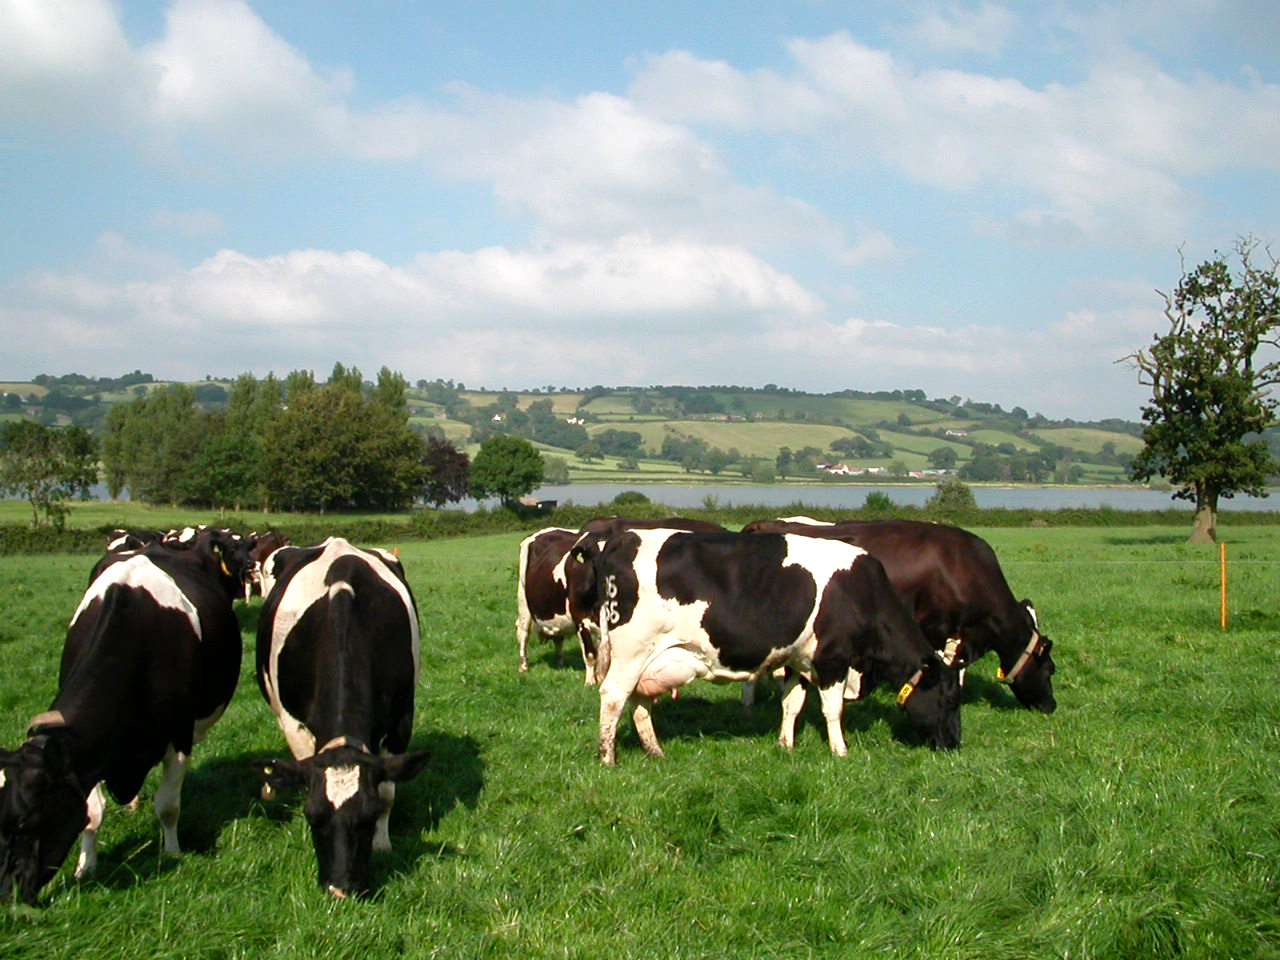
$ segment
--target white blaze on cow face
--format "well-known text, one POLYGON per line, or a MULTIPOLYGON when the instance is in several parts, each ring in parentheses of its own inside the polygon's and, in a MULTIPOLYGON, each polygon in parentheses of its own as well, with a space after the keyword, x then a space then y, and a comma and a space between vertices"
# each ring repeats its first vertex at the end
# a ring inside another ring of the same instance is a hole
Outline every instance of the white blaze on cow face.
POLYGON ((325 779, 325 795, 335 809, 339 808, 359 791, 360 768, 355 765, 338 767, 328 767, 324 769, 325 779))
POLYGON ((73 625, 90 604, 103 598, 109 587, 115 584, 143 591, 161 606, 179 611, 187 616, 197 639, 203 639, 198 610, 168 573, 160 569, 145 556, 137 555, 125 561, 110 565, 90 584, 71 619, 73 625))

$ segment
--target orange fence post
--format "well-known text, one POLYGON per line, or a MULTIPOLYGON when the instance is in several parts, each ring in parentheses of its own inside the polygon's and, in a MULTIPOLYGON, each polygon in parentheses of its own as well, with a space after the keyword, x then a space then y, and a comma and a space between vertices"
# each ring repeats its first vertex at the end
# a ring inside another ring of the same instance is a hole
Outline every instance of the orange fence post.
POLYGON ((1224 631, 1227 627, 1227 578, 1226 555, 1226 544, 1223 540, 1219 543, 1220 563, 1220 615, 1221 627, 1224 631))

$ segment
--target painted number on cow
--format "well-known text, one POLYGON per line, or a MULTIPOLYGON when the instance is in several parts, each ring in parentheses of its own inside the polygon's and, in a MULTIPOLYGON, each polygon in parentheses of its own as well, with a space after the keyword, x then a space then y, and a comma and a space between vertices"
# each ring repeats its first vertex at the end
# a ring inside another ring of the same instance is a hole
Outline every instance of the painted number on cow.
POLYGON ((601 607, 601 616, 602 622, 615 626, 620 620, 620 614, 618 610, 617 601, 618 588, 614 574, 608 574, 605 580, 605 594, 607 598, 601 607))

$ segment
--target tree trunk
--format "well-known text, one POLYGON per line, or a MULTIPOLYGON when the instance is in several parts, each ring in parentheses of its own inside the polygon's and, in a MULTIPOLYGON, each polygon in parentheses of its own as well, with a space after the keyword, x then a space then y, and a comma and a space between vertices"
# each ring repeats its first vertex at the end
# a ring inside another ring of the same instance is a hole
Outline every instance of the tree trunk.
POLYGON ((1196 493, 1196 511, 1191 534, 1187 543, 1216 543, 1216 528, 1217 496, 1216 492, 1197 486, 1196 493))

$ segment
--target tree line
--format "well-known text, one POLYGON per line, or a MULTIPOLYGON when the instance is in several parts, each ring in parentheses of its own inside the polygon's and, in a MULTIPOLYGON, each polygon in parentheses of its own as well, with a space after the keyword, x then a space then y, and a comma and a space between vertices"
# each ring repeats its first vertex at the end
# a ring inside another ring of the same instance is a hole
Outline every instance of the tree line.
POLYGON ((420 502, 438 507, 471 496, 512 502, 536 487, 544 476, 542 458, 526 439, 494 434, 481 447, 474 461, 441 436, 422 436, 409 426, 405 378, 383 366, 375 381, 366 385, 358 369, 337 363, 327 381, 319 382, 310 371, 294 371, 282 379, 243 374, 231 384, 222 409, 200 409, 192 388, 176 383, 113 406, 104 421, 100 444, 80 426, 55 428, 30 420, 7 423, 0 435, 0 488, 31 500, 34 518, 61 525, 65 499, 85 495, 98 476, 98 460, 109 495, 117 499, 126 489, 132 499, 147 503, 281 511, 404 510, 420 502))

